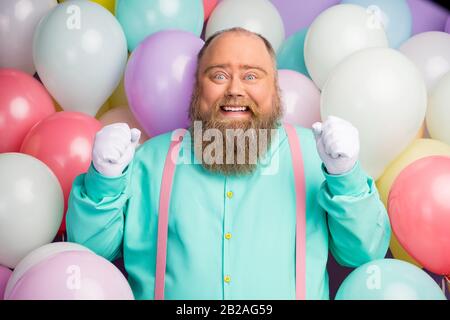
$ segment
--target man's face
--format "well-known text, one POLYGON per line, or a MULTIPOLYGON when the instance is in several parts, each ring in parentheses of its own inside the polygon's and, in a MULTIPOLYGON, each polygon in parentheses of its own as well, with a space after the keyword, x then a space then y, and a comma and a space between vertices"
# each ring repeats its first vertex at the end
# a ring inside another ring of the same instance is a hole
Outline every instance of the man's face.
POLYGON ((199 111, 204 115, 208 115, 215 120, 230 122, 247 122, 252 118, 263 117, 270 114, 273 110, 273 100, 276 93, 275 78, 275 72, 272 60, 262 40, 256 36, 244 33, 236 33, 232 32, 223 34, 213 40, 200 62, 198 76, 198 89, 200 93, 198 104, 199 111))
POLYGON ((226 174, 245 174, 253 172, 256 167, 256 162, 267 150, 271 140, 272 129, 277 128, 281 113, 281 105, 276 80, 274 63, 262 39, 255 35, 243 32, 226 32, 213 39, 203 56, 198 67, 198 76, 190 108, 190 117, 193 122, 191 129, 200 121, 204 132, 212 131, 220 132, 221 139, 215 139, 214 143, 221 145, 212 152, 207 152, 209 140, 194 143, 197 158, 201 160, 204 167, 211 171, 226 174), (231 153, 235 157, 228 157, 231 153))

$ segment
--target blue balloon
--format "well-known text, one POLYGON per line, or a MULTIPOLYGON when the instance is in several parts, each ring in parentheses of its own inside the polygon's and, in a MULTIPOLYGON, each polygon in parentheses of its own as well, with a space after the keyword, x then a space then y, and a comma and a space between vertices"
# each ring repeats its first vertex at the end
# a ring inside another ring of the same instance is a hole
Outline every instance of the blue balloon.
POLYGON ((412 35, 412 14, 409 6, 406 0, 342 0, 341 4, 353 4, 361 6, 379 16, 385 24, 386 31, 390 47, 397 48, 412 35))
POLYGON ((288 69, 296 71, 310 77, 305 64, 304 55, 304 45, 306 34, 309 28, 304 28, 292 35, 284 41, 277 53, 277 65, 278 69, 288 69))
POLYGON ((197 36, 201 35, 204 19, 204 12, 202 0, 160 0, 156 1, 148 0, 116 0, 116 16, 123 29, 126 36, 129 51, 133 51, 146 37, 161 30, 174 29, 181 30, 193 33, 197 36))
POLYGON ((380 259, 364 264, 352 272, 344 281, 341 285, 336 295, 336 300, 447 300, 438 284, 426 273, 421 269, 412 264, 404 261, 393 259, 380 259))

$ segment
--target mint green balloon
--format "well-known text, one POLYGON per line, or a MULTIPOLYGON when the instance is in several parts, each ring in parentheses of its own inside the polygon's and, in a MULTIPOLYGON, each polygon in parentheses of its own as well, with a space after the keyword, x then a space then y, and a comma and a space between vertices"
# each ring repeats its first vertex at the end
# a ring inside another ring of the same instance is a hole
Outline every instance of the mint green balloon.
POLYGON ((447 300, 437 283, 426 273, 421 269, 412 264, 404 261, 393 259, 380 259, 364 264, 352 272, 344 281, 341 285, 336 295, 336 300, 447 300))
POLYGON ((287 69, 296 71, 310 77, 305 64, 304 53, 304 45, 306 34, 308 30, 307 28, 304 28, 292 35, 284 41, 277 53, 277 65, 278 69, 287 69))
POLYGON ((204 19, 203 0, 116 0, 116 16, 122 27, 126 36, 129 51, 133 51, 146 37, 158 31, 170 29, 176 29, 194 33, 197 37, 201 35, 204 19))

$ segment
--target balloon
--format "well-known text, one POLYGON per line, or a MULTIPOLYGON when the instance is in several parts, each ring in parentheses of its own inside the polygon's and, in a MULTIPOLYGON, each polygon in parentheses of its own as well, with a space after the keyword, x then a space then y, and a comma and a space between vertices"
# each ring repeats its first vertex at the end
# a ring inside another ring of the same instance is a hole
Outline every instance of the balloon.
POLYGON ((341 285, 336 295, 336 300, 446 300, 446 299, 438 284, 425 272, 413 265, 403 261, 392 259, 382 259, 369 262, 361 266, 352 272, 344 281, 341 285))
POLYGON ((149 136, 153 136, 176 129, 189 126, 188 111, 194 86, 197 63, 197 56, 204 43, 201 39, 188 32, 182 31, 171 30, 159 32, 147 38, 131 55, 125 74, 125 87, 131 111, 149 136))
POLYGON ((52 99, 40 82, 29 75, 18 70, 10 69, 0 69, 0 153, 9 152, 18 152, 22 142, 29 130, 37 123, 55 112, 55 108, 52 99))
POLYGON ((450 145, 450 130, 449 126, 450 116, 450 71, 440 80, 431 92, 429 96, 426 120, 428 131, 431 137, 444 142, 450 145))
POLYGON ((270 42, 276 52, 281 45, 285 36, 283 22, 277 10, 271 2, 267 0, 222 0, 217 6, 209 18, 206 28, 206 38, 208 38, 218 31, 235 27, 241 27, 250 31, 261 34, 270 42))
MULTIPOLYGON (((66 212, 68 199, 73 181, 78 175, 87 171, 91 162, 91 156, 93 143, 96 132, 101 129, 101 123, 94 118, 81 113, 63 111, 65 112, 58 112, 42 121, 32 128, 25 138, 20 150, 20 152, 28 154, 42 161, 51 169, 58 179, 64 194, 64 212, 66 212)), ((65 220, 63 219, 59 233, 65 232, 65 220)))
POLYGON ((173 29, 190 32, 199 37, 202 30, 204 19, 202 0, 183 0, 159 1, 137 0, 132 1, 126 0, 117 0, 116 11, 116 16, 122 27, 126 36, 129 51, 134 51, 137 46, 148 36, 162 30, 173 29))
POLYGON ((10 269, 0 265, 0 301, 4 299, 4 294, 7 283, 12 273, 12 272, 10 269))
POLYGON ((309 77, 304 58, 304 44, 307 30, 306 28, 301 30, 294 34, 284 41, 277 53, 277 69, 288 69, 296 71, 301 73, 309 77))
POLYGON ((124 78, 123 76, 118 86, 109 99, 109 104, 111 108, 113 108, 119 106, 127 106, 129 105, 125 90, 124 83, 124 78))
POLYGON ((308 72, 315 83, 321 89, 324 85, 333 68, 345 58, 361 49, 373 47, 388 47, 388 40, 379 17, 372 11, 363 9, 359 6, 347 4, 342 4, 330 8, 326 10, 317 17, 311 25, 306 36, 304 50, 305 61, 308 72))
POLYGON ((283 121, 292 124, 310 128, 312 124, 320 120, 320 93, 318 89, 310 79, 301 74, 291 70, 278 70, 278 78, 282 101, 284 110, 283 121))
POLYGON ((217 5, 218 0, 203 0, 204 16, 204 21, 206 21, 209 17, 213 10, 217 5))
POLYGON ((94 116, 102 104, 107 100, 119 83, 125 69, 127 57, 126 40, 123 32, 119 24, 113 15, 101 6, 90 1, 72 0, 59 5, 41 21, 35 33, 33 51, 35 64, 40 78, 51 94, 66 111, 78 111, 94 116))
POLYGON ((448 11, 432 1, 426 0, 407 0, 412 14, 412 35, 429 31, 443 31, 444 29, 446 19, 448 15, 448 11))
MULTIPOLYGON (((113 14, 114 14, 115 10, 115 0, 90 0, 90 1, 97 3, 101 5, 107 9, 113 14)), ((58 0, 59 4, 60 3, 66 2, 63 0, 58 0)))
MULTIPOLYGON (((419 159, 434 155, 443 155, 450 156, 450 146, 437 140, 427 139, 418 139, 412 143, 392 162, 389 165, 377 181, 377 187, 381 199, 387 209, 388 205, 387 201, 393 183, 401 171, 410 164, 419 159)), ((414 264, 420 266, 418 262, 408 254, 400 244, 394 234, 392 234, 390 248, 394 258, 406 261, 414 264)))
POLYGON ((31 75, 35 73, 36 70, 33 62, 32 51, 33 35, 40 19, 53 9, 57 4, 56 0, 30 0, 26 1, 20 0, 10 0, 6 1, 0 1, 0 68, 12 68, 20 70, 31 75))
POLYGON ((134 117, 132 113, 127 106, 119 106, 109 110, 100 117, 99 120, 102 124, 104 126, 114 123, 121 122, 127 123, 130 128, 135 128, 139 129, 142 133, 140 139, 139 144, 143 144, 143 143, 150 138, 145 134, 145 132, 134 117))
POLYGON ((309 27, 312 22, 321 12, 330 7, 339 3, 339 0, 303 0, 299 1, 283 0, 272 0, 272 2, 280 14, 283 22, 286 35, 288 37, 296 33, 300 30, 309 27))
POLYGON ((338 116, 351 122, 359 131, 361 143, 360 161, 364 169, 375 179, 380 177, 386 166, 400 154, 412 141, 423 123, 426 110, 427 99, 426 88, 420 73, 411 61, 394 49, 384 48, 369 48, 356 53, 347 58, 334 69, 322 91, 321 98, 321 118, 325 119, 330 115, 338 116))
POLYGON ((16 153, 2 153, 0 157, 0 259, 1 265, 12 268, 27 254, 38 247, 51 242, 54 238, 61 223, 64 203, 63 193, 56 177, 46 165, 37 159, 27 155, 16 153))
POLYGON ((130 300, 134 299, 131 289, 127 281, 120 271, 111 263, 105 259, 90 252, 84 251, 68 251, 58 253, 37 264, 26 272, 10 291, 9 295, 5 297, 8 300, 130 300))
POLYGON ((450 239, 449 235, 450 217, 450 208, 448 200, 450 196, 450 156, 430 156, 416 161, 405 168, 397 177, 391 189, 388 200, 388 211, 393 229, 401 245, 421 264, 427 269, 437 274, 450 275, 450 239))
POLYGON ((450 35, 444 32, 431 31, 415 35, 405 42, 399 49, 404 54, 411 60, 414 62, 421 72, 427 86, 428 91, 431 91, 436 84, 443 75, 450 71, 450 35))
POLYGON ((398 0, 394 1, 390 0, 342 0, 341 3, 346 4, 355 4, 363 7, 367 10, 373 10, 375 14, 380 16, 383 22, 390 46, 393 48, 397 48, 406 40, 411 36, 412 30, 412 17, 411 12, 406 0, 398 0))
POLYGON ((48 258, 62 252, 73 251, 83 251, 92 252, 87 248, 79 244, 68 242, 54 242, 40 247, 32 251, 28 254, 18 263, 13 272, 8 282, 4 292, 5 297, 8 297, 11 293, 12 290, 20 279, 32 268, 36 265, 44 261, 48 258))

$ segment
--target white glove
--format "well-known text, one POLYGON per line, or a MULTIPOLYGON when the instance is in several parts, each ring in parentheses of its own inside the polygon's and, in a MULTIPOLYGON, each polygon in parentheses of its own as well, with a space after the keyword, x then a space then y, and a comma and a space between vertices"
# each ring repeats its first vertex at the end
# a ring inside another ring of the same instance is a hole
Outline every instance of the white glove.
POLYGON ((319 155, 323 162, 329 174, 338 175, 343 174, 351 170, 357 162, 360 148, 359 135, 358 131, 350 122, 334 116, 330 116, 323 124, 319 122, 314 123, 312 127, 316 141, 317 148, 319 155))
POLYGON ((135 152, 135 149, 138 145, 141 133, 138 129, 134 128, 130 130, 129 126, 125 123, 115 123, 106 126, 96 133, 93 147, 92 156, 93 164, 96 170, 102 174, 109 177, 115 177, 121 175, 123 171, 132 160, 135 152))

